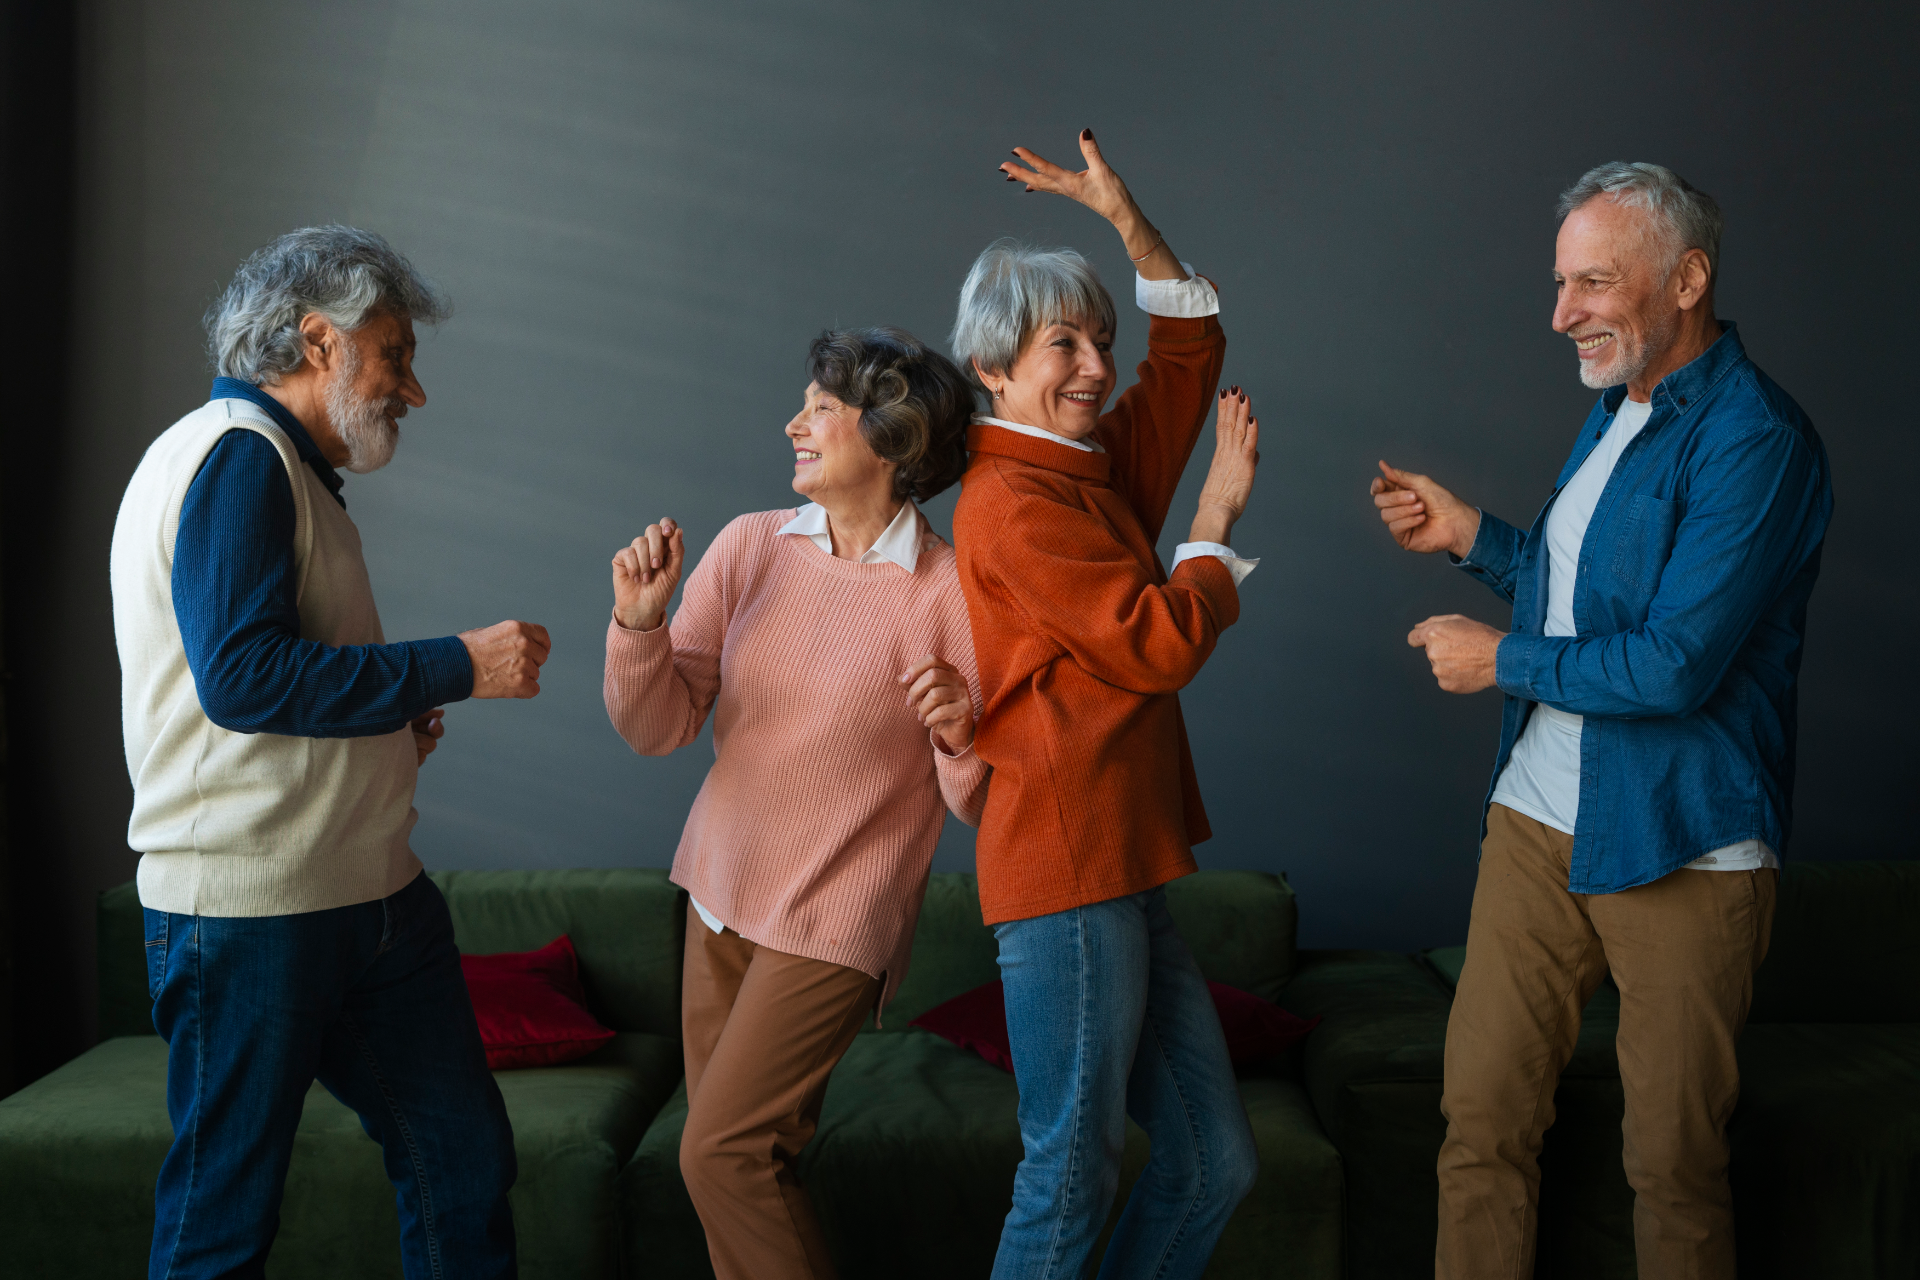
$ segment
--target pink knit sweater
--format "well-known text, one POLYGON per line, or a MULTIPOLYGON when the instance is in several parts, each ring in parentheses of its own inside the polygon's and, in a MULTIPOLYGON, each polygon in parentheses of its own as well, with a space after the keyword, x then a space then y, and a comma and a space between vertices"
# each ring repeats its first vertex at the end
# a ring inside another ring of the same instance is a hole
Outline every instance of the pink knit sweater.
POLYGON ((712 707, 716 758, 687 820, 670 877, 741 936, 779 951, 836 963, 885 979, 880 1003, 890 1000, 907 970, 913 934, 946 807, 976 826, 986 798, 988 767, 970 750, 951 756, 916 719, 897 676, 928 652, 961 671, 980 706, 970 626, 952 549, 921 520, 922 548, 912 574, 894 563, 863 564, 835 558, 804 535, 776 535, 794 510, 745 514, 727 525, 689 576, 671 625, 643 633, 609 625, 604 694, 613 725, 636 752, 660 756, 693 742, 712 707))

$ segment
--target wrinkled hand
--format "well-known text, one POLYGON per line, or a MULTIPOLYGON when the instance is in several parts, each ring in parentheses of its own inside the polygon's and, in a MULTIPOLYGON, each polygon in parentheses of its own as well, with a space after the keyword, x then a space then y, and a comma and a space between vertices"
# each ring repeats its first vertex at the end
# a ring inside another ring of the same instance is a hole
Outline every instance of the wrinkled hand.
POLYGON ((467 648, 474 674, 473 698, 532 698, 539 693, 539 670, 550 654, 550 638, 544 626, 517 621, 505 621, 490 627, 461 633, 458 637, 467 648))
POLYGON ((1076 173, 1054 164, 1026 147, 1013 147, 1013 154, 1032 168, 1005 161, 999 167, 1009 181, 1025 182, 1027 191, 1044 191, 1063 195, 1080 203, 1116 224, 1131 212, 1137 214, 1132 197, 1120 177, 1104 160, 1090 130, 1083 130, 1079 139, 1080 149, 1088 167, 1076 173))
POLYGON ((1464 503, 1426 476, 1398 470, 1382 460, 1378 464, 1383 475, 1372 480, 1369 490, 1389 531, 1401 548, 1425 554, 1445 550, 1465 560, 1478 533, 1481 511, 1464 503))
POLYGON ((417 754, 417 764, 423 764, 425 760, 436 748, 438 739, 444 735, 444 708, 434 708, 414 718, 410 723, 417 754))
POLYGON ((1441 689, 1451 693, 1474 693, 1494 686, 1496 653, 1499 644, 1506 634, 1487 624, 1457 614, 1431 617, 1415 627, 1408 637, 1409 646, 1423 647, 1441 689))
POLYGON ((664 619, 666 608, 679 581, 684 561, 684 532, 671 517, 664 517, 616 554, 612 561, 615 618, 624 629, 643 631, 654 631, 664 619))
POLYGON ((900 683, 908 685, 907 701, 922 724, 934 731, 952 754, 960 754, 971 745, 974 733, 973 707, 967 682, 954 667, 928 655, 917 661, 899 677, 900 683))
POLYGON ((1233 527, 1243 513, 1250 496, 1259 457, 1258 447, 1259 429, 1247 394, 1236 385, 1221 392, 1217 402, 1216 448, 1200 497, 1189 540, 1229 544, 1233 527))

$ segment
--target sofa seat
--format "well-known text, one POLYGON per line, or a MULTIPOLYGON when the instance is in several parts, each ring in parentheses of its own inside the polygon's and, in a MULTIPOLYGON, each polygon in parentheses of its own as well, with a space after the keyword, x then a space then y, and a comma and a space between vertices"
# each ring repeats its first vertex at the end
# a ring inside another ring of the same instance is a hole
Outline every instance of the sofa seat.
MULTIPOLYGON (((802 1156, 800 1167, 845 1280, 903 1276, 973 1278, 988 1274, 1021 1156, 1015 1078, 929 1032, 907 1030, 862 1034, 832 1076, 817 1135, 802 1156)), ((1304 1280, 1338 1280, 1342 1273, 1340 1157, 1321 1130, 1300 1082, 1281 1077, 1248 1077, 1240 1083, 1262 1159, 1259 1181, 1222 1236, 1209 1275, 1284 1274, 1304 1280)), ((711 1277, 702 1229, 678 1171, 678 1149, 687 1111, 684 1088, 661 1111, 620 1179, 629 1274, 665 1278, 711 1277)), ((1130 1124, 1115 1217, 1146 1161, 1149 1146, 1144 1133, 1130 1124)))
MULTIPOLYGON (((0 1103, 0 1237, 7 1239, 8 1266, 23 1275, 118 1278, 144 1273, 153 1224, 153 1183, 173 1135, 165 1107, 166 1047, 155 1035, 111 1039, 0 1103)), ((565 1066, 496 1073, 515 1133, 520 1173, 513 1194, 522 1276, 534 1280, 614 1275, 617 1266, 614 1179, 682 1075, 679 1043, 646 1033, 623 1033, 589 1058, 565 1066)), ((267 1268, 269 1277, 400 1277, 396 1207, 378 1146, 363 1133, 356 1115, 316 1084, 307 1097, 286 1186, 279 1233, 267 1268)))
POLYGON ((1920 1274, 1920 1109, 1913 1100, 1920 1083, 1920 1024, 1749 1023, 1740 1041, 1741 1099, 1729 1129, 1742 1277, 1855 1277, 1861 1280, 1907 1280, 1920 1274))

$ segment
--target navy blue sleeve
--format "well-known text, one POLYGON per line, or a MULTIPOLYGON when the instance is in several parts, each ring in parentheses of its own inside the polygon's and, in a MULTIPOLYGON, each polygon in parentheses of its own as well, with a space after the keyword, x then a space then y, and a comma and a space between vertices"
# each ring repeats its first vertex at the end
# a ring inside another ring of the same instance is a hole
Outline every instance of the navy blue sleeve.
POLYGON ((171 580, 175 613, 202 707, 212 722, 235 732, 311 737, 374 736, 393 732, 429 708, 470 696, 474 677, 465 647, 457 637, 379 645, 331 646, 302 639, 295 593, 294 504, 291 486, 277 449, 254 430, 236 429, 226 433, 210 452, 183 500, 176 537, 171 580))

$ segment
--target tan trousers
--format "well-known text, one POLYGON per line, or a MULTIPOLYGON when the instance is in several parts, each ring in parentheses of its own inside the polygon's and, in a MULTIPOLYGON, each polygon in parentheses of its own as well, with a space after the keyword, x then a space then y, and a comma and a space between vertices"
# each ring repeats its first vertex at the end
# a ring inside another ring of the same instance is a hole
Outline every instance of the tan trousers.
POLYGON ((681 1172, 707 1236, 717 1280, 830 1280, 835 1274, 811 1201, 795 1175, 796 1158, 815 1132, 830 1073, 850 1046, 877 998, 880 981, 854 969, 759 947, 728 929, 716 935, 689 906, 683 977, 683 1039, 689 1110, 679 1153, 681 1172))
POLYGON ((1635 1198, 1634 1231, 1640 1280, 1734 1277, 1735 1255, 1725 1127, 1739 1095, 1735 1045, 1749 1009, 1753 976, 1768 947, 1778 873, 1677 870, 1653 883, 1602 896, 1567 891, 1572 837, 1496 803, 1489 812, 1463 968, 1447 1031, 1442 1109, 1449 1126, 1438 1164, 1440 1190, 1436 1274, 1442 1280, 1528 1280, 1533 1272, 1542 1139, 1555 1117, 1553 1099, 1559 1075, 1574 1050, 1585 1004, 1610 969, 1621 994, 1617 1052, 1625 1097, 1624 1164, 1635 1198))

